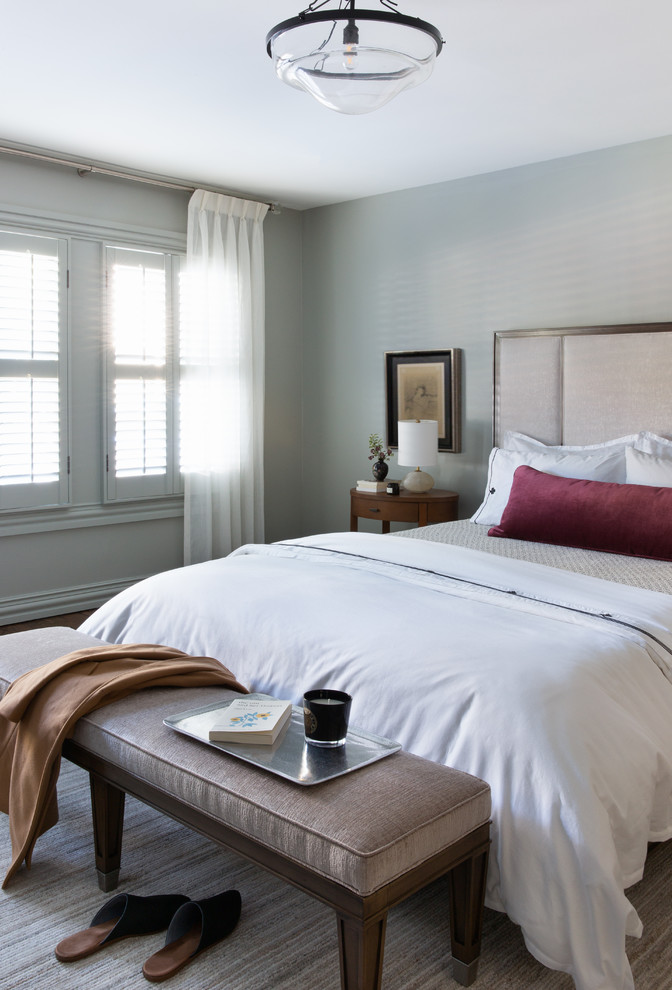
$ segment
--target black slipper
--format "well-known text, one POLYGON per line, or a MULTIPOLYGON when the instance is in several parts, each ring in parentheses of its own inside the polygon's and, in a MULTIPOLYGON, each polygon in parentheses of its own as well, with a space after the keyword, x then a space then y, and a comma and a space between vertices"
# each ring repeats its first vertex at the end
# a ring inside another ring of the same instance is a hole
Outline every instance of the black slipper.
POLYGON ((160 982, 174 975, 203 950, 220 941, 234 930, 241 914, 241 898, 238 890, 230 890, 200 901, 190 901, 178 909, 169 925, 164 947, 147 959, 143 967, 143 974, 150 982, 160 982))
POLYGON ((158 895, 145 897, 121 892, 112 898, 96 913, 88 928, 64 938, 55 948, 55 955, 60 962, 71 962, 93 954, 111 942, 130 936, 154 933, 166 929, 177 910, 190 900, 186 895, 158 895))

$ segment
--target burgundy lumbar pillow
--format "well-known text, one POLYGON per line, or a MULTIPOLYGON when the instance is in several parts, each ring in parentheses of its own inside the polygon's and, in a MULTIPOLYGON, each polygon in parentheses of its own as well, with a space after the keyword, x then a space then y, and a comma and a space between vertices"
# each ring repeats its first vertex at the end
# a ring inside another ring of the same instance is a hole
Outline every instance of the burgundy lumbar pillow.
POLYGON ((488 530, 489 535, 672 561, 672 488, 563 478, 541 472, 527 465, 516 468, 509 498, 499 525, 488 530))

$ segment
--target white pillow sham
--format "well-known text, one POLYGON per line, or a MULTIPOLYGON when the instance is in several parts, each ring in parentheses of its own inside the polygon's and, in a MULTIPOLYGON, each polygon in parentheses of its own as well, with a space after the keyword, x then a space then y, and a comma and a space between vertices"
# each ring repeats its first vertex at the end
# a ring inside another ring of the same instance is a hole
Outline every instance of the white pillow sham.
MULTIPOLYGON (((512 431, 507 431, 504 436, 502 447, 509 450, 520 451, 549 451, 565 453, 599 452, 606 449, 634 447, 642 434, 634 434, 598 443, 586 445, 547 445, 540 441, 524 434, 512 431)), ((669 443, 670 455, 672 457, 672 442, 669 443)))
POLYGON ((626 482, 630 484, 643 485, 657 487, 672 487, 672 449, 669 456, 661 457, 630 448, 625 451, 626 463, 626 482))
POLYGON ((499 525, 503 511, 508 501, 515 469, 523 464, 546 473, 567 478, 625 483, 626 473, 624 448, 615 447, 590 453, 564 452, 552 451, 548 449, 524 452, 493 448, 490 455, 484 500, 471 518, 471 522, 491 526, 499 525))
POLYGON ((665 458, 672 458, 672 440, 666 438, 647 431, 642 431, 638 436, 635 446, 636 449, 645 453, 665 458))

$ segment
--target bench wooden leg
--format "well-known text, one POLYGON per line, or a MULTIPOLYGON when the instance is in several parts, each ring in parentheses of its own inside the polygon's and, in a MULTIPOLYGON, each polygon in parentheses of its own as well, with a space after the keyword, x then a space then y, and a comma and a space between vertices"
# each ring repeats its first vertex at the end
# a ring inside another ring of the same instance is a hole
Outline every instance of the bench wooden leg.
POLYGON ((450 895, 450 923, 453 978, 463 986, 469 986, 476 980, 481 943, 485 890, 489 845, 486 845, 452 869, 449 875, 450 895))
POLYGON ((120 868, 125 800, 125 793, 91 772, 90 783, 96 866, 99 888, 106 892, 116 889, 118 884, 120 868))
POLYGON ((384 947, 387 913, 367 925, 337 913, 339 951, 341 980, 341 990, 380 990, 382 977, 384 947))
POLYGON ((96 864, 99 886, 104 891, 114 890, 118 883, 121 858, 125 792, 122 788, 128 782, 128 792, 202 834, 252 861, 334 908, 337 916, 341 983, 342 990, 377 990, 381 989, 387 910, 444 874, 448 878, 450 901, 450 928, 454 979, 466 987, 476 980, 480 952, 489 844, 489 822, 485 822, 415 870, 392 882, 368 898, 358 899, 352 892, 333 882, 323 880, 307 868, 266 849, 263 845, 192 807, 116 767, 107 765, 70 740, 64 742, 64 756, 88 770, 90 777, 96 864), (106 779, 108 770, 115 784, 106 779))

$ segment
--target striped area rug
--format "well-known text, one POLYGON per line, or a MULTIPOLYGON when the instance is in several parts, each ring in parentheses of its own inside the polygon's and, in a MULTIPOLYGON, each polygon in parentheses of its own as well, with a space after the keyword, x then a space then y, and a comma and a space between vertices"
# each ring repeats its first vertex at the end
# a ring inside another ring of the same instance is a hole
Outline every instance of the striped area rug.
MULTIPOLYGON (((164 985, 171 990, 340 990, 335 921, 330 909, 128 797, 120 890, 140 894, 181 892, 198 899, 234 887, 242 893, 243 912, 239 926, 228 939, 209 949, 164 985)), ((109 896, 99 891, 95 876, 87 774, 64 761, 59 784, 60 821, 57 826, 38 840, 31 871, 21 870, 7 891, 0 892, 0 989, 126 990, 151 986, 141 974, 142 962, 163 944, 163 934, 126 939, 78 963, 62 964, 55 959, 52 948, 64 936, 85 927, 109 896)), ((389 913, 383 982, 384 990, 436 990, 458 986, 451 978, 446 886, 440 880, 389 913)), ((672 983, 672 842, 652 848, 644 880, 631 890, 631 897, 644 923, 644 937, 627 941, 637 990, 670 990, 672 983)), ((487 910, 479 975, 476 986, 482 990, 571 990, 573 983, 566 975, 546 970, 526 952, 519 930, 504 916, 487 910)), ((0 873, 9 865, 8 821, 4 815, 0 817, 0 873)))

